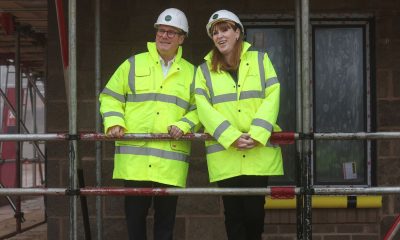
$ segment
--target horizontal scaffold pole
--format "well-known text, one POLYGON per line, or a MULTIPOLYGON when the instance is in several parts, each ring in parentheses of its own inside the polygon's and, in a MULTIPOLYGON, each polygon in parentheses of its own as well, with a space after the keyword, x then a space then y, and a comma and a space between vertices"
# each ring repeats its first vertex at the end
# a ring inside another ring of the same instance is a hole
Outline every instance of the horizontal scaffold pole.
MULTIPOLYGON (((80 133, 76 135, 72 135, 65 133, 49 133, 47 134, 0 134, 0 141, 56 141, 73 140, 96 141, 113 141, 117 140, 121 141, 128 140, 184 140, 197 141, 214 140, 211 135, 204 133, 192 133, 183 135, 181 138, 177 139, 172 138, 168 133, 133 133, 125 134, 122 138, 108 137, 107 135, 100 133, 80 133)), ((351 133, 311 133, 307 134, 290 132, 274 132, 271 136, 271 143, 276 144, 292 144, 296 140, 368 140, 391 139, 400 139, 400 132, 379 132, 369 133, 365 132, 351 133)))
MULTIPOLYGON (((128 195, 143 196, 179 195, 195 196, 196 195, 271 195, 271 197, 284 199, 296 197, 294 195, 304 194, 301 188, 297 187, 280 187, 258 188, 129 188, 107 187, 99 188, 91 187, 87 187, 74 190, 66 188, 4 188, 0 189, 0 195, 62 195, 109 196, 124 196, 128 195)), ((323 188, 318 187, 313 189, 307 194, 312 195, 367 195, 390 194, 400 194, 400 187, 364 187, 342 188, 323 188)))

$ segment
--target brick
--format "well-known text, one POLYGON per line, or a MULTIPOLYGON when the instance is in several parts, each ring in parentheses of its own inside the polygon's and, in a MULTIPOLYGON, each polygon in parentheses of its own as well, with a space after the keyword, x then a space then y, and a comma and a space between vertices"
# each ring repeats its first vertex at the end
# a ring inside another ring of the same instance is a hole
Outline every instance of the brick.
POLYGON ((332 233, 336 232, 335 229, 335 225, 333 224, 313 224, 312 229, 313 233, 332 233))
POLYGON ((391 155, 391 147, 392 141, 390 140, 378 140, 377 142, 378 154, 380 157, 389 156, 391 155))
POLYGON ((297 231, 297 226, 292 224, 288 225, 290 224, 283 224, 279 225, 279 232, 283 234, 296 233, 297 231))
POLYGON ((52 159, 53 158, 59 159, 61 158, 65 158, 67 157, 68 149, 68 142, 66 141, 55 141, 51 142, 48 142, 47 145, 47 154, 48 160, 52 159))
POLYGON ((379 233, 379 225, 377 223, 374 223, 370 224, 363 224, 364 228, 364 232, 369 233, 379 233))
POLYGON ((47 239, 61 239, 61 234, 60 229, 62 225, 59 218, 53 216, 51 217, 47 217, 47 239))
POLYGON ((400 146, 400 141, 398 140, 392 140, 392 147, 393 145, 392 149, 393 151, 392 155, 393 157, 400 156, 400 147, 397 146, 400 146))
POLYGON ((46 208, 48 216, 57 217, 67 217, 69 214, 69 198, 65 197, 55 196, 47 196, 47 206, 46 208))
MULTIPOLYGON (((118 217, 116 218, 104 218, 103 223, 103 239, 128 239, 127 236, 128 236, 125 218, 123 217, 118 217)), ((93 237, 92 237, 94 239, 98 239, 93 237)))
POLYGON ((377 0, 371 0, 371 5, 372 9, 380 9, 380 11, 386 10, 390 10, 397 9, 400 7, 400 2, 396 0, 387 0, 383 1, 377 0))
MULTIPOLYGON (((175 224, 173 234, 173 239, 176 240, 183 240, 185 239, 186 231, 186 222, 185 218, 181 217, 177 217, 175 220, 175 224)), ((153 216, 149 216, 147 219, 147 239, 150 240, 156 240, 158 239, 154 239, 154 230, 153 232, 154 224, 154 218, 153 216)))
POLYGON ((296 236, 294 235, 268 235, 264 236, 263 234, 263 240, 295 240, 296 238, 296 236))
POLYGON ((393 186, 399 183, 400 179, 400 177, 398 174, 398 170, 400 167, 400 163, 399 158, 380 158, 378 162, 378 172, 383 173, 378 175, 378 181, 379 185, 393 186))
POLYGON ((192 144, 192 149, 191 156, 194 157, 201 158, 205 158, 206 154, 205 151, 205 147, 204 142, 200 141, 193 141, 192 144))
POLYGON ((390 93, 391 85, 391 75, 389 71, 385 70, 378 70, 377 73, 376 82, 377 92, 378 98, 386 98, 392 95, 390 93))
POLYGON ((394 71, 393 74, 393 95, 395 98, 399 98, 400 96, 400 71, 394 71))
POLYGON ((338 224, 337 227, 337 232, 340 233, 362 233, 364 229, 363 226, 364 225, 354 224, 338 224))
POLYGON ((364 235, 354 235, 352 236, 352 240, 377 240, 381 239, 379 237, 379 235, 374 235, 366 234, 364 235))
POLYGON ((190 159, 188 177, 187 182, 187 186, 190 187, 209 187, 213 184, 210 184, 206 160, 205 158, 195 158, 191 157, 190 159))
POLYGON ((385 100, 381 100, 379 101, 378 102, 378 123, 380 127, 399 127, 400 121, 400 100, 387 101, 385 100))
MULTIPOLYGON (((384 236, 388 231, 392 225, 395 219, 395 217, 393 216, 386 216, 381 219, 380 228, 381 236, 381 238, 382 240, 384 236)), ((396 239, 398 238, 394 238, 392 239, 396 239)))
POLYGON ((112 159, 113 161, 114 157, 114 152, 115 146, 113 141, 105 141, 105 143, 103 145, 103 158, 112 159))
POLYGON ((95 102, 93 101, 89 102, 83 101, 79 101, 78 104, 77 108, 78 126, 80 131, 89 131, 91 132, 95 130, 95 102))
POLYGON ((46 123, 52 123, 47 126, 47 131, 50 132, 64 132, 68 131, 68 118, 69 120, 68 113, 68 108, 66 104, 66 102, 55 102, 49 101, 47 104, 46 123))
POLYGON ((349 240, 351 239, 351 235, 342 235, 336 234, 338 235, 326 235, 324 236, 324 240, 349 240))
POLYGON ((277 234, 279 230, 279 229, 278 225, 272 224, 265 224, 264 227, 264 233, 269 235, 269 234, 273 235, 271 234, 277 234))
POLYGON ((313 234, 312 237, 313 240, 323 240, 323 236, 313 234))
POLYGON ((219 215, 221 211, 222 206, 220 204, 220 197, 218 196, 196 196, 192 197, 182 196, 180 197, 179 197, 177 209, 177 213, 181 215, 187 214, 188 215, 219 215))
MULTIPOLYGON (((95 74, 94 69, 85 69, 83 70, 79 70, 79 74, 77 76, 77 98, 81 101, 91 101, 93 102, 99 100, 95 98, 95 74)), ((81 61, 89 61, 93 62, 94 61, 89 59, 94 59, 94 55, 88 56, 80 56, 87 53, 86 52, 86 51, 81 50, 79 59, 81 59, 81 61)), ((91 118, 95 119, 95 114, 91 118)), ((99 90, 102 91, 103 89, 99 90)))
POLYGON ((110 197, 103 198, 104 206, 104 217, 108 218, 111 217, 120 217, 125 215, 124 210, 124 197, 120 197, 108 196, 110 197))
POLYGON ((222 240, 227 239, 225 231, 224 222, 223 217, 216 217, 212 218, 210 217, 191 217, 189 222, 187 224, 187 230, 186 239, 197 240, 213 240, 218 239, 222 240))

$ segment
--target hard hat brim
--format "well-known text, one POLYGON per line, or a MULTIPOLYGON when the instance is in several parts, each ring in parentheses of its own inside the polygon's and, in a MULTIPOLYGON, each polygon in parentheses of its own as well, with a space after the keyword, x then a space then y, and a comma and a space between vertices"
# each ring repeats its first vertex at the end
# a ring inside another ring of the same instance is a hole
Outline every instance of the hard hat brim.
MULTIPOLYGON (((207 33, 211 39, 212 37, 211 30, 215 24, 222 22, 231 22, 235 24, 236 26, 237 24, 235 21, 234 21, 230 19, 226 18, 218 18, 220 19, 216 19, 216 20, 211 22, 207 24, 207 33)), ((243 34, 243 31, 242 26, 238 24, 239 26, 240 29, 243 34)))

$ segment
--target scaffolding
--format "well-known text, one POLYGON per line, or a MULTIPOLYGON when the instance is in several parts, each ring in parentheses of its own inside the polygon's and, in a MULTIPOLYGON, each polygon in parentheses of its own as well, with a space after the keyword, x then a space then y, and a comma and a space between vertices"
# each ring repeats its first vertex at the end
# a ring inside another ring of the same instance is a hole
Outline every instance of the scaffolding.
MULTIPOLYGON (((98 101, 96 105, 96 133, 78 133, 76 124, 77 120, 77 102, 76 81, 77 77, 76 54, 76 0, 69 0, 68 15, 68 27, 69 31, 68 44, 68 50, 65 49, 65 27, 62 14, 62 0, 56 0, 56 4, 60 34, 60 41, 62 41, 62 55, 66 80, 69 114, 69 132, 54 134, 23 134, 20 129, 21 103, 21 97, 17 95, 17 104, 16 115, 19 128, 17 134, 0 134, 0 141, 61 141, 69 141, 69 188, 20 188, 20 183, 18 188, 0 188, 0 195, 8 196, 37 195, 51 195, 68 196, 70 200, 69 217, 69 239, 74 240, 78 239, 78 212, 77 205, 79 197, 83 208, 86 204, 86 196, 96 196, 96 222, 97 239, 102 239, 102 196, 116 195, 120 196, 133 195, 146 195, 150 196, 169 195, 188 195, 192 196, 203 195, 269 195, 284 198, 293 198, 297 195, 297 239, 312 239, 312 195, 348 195, 361 194, 365 195, 384 194, 400 194, 400 187, 371 187, 321 188, 312 186, 311 177, 311 143, 315 140, 359 140, 400 139, 400 132, 389 132, 329 133, 313 133, 310 128, 311 114, 311 86, 309 61, 310 57, 309 36, 309 0, 295 0, 296 52, 297 65, 296 69, 297 95, 296 133, 274 133, 271 138, 277 144, 287 144, 296 143, 298 171, 296 187, 277 187, 244 189, 222 188, 188 188, 184 189, 170 188, 114 188, 102 187, 101 164, 101 141, 113 141, 117 139, 100 134, 101 124, 98 101), (78 141, 96 141, 96 187, 85 187, 83 182, 80 182, 82 172, 81 163, 77 151, 78 141)), ((96 96, 98 99, 101 89, 100 78, 101 74, 100 67, 100 0, 95 0, 95 62, 96 96)), ((173 139, 167 134, 128 134, 118 140, 169 140, 173 139)), ((197 133, 184 135, 180 140, 203 141, 212 138, 206 134, 197 133)), ((87 209, 82 208, 82 213, 84 217, 86 239, 91 239, 89 227, 87 209)), ((399 217, 384 239, 391 239, 399 228, 399 217)), ((19 73, 18 44, 16 50, 16 79, 20 79, 19 73)), ((17 164, 21 163, 19 147, 17 149, 17 164)), ((43 157, 39 153, 39 158, 43 157)))

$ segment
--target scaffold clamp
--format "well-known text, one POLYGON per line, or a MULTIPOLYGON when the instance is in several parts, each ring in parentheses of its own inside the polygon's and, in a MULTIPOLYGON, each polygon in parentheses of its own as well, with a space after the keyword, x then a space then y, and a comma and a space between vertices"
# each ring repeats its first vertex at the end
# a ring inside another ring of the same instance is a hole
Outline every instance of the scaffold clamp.
POLYGON ((69 196, 77 196, 81 195, 80 189, 66 189, 65 192, 66 195, 69 196))
POLYGON ((75 140, 80 140, 80 135, 78 134, 67 134, 67 139, 68 141, 75 140))
POLYGON ((25 212, 20 212, 16 211, 14 215, 15 218, 20 220, 21 222, 25 222, 24 213, 25 212))

